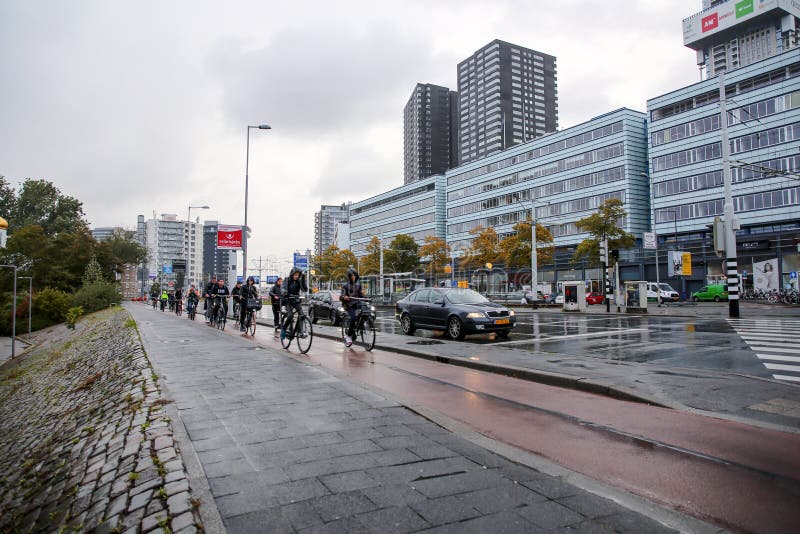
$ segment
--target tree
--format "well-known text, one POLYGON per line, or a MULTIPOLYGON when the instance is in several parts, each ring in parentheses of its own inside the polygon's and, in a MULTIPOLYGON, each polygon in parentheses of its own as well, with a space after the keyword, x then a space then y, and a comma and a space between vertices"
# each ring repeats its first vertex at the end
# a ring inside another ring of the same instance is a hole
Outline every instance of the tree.
POLYGON ((319 255, 314 257, 312 261, 312 265, 317 272, 317 276, 323 279, 330 279, 332 274, 334 260, 340 251, 336 245, 331 245, 319 255))
POLYGON ((339 251, 333 261, 331 272, 331 280, 338 280, 346 278, 346 274, 348 269, 355 266, 358 263, 354 253, 348 249, 344 249, 339 251))
POLYGON ((62 195, 59 189, 48 181, 27 179, 24 183, 18 194, 9 219, 9 236, 15 230, 31 225, 38 225, 42 227, 47 235, 55 235, 62 232, 79 232, 87 227, 81 202, 73 197, 62 195))
POLYGON ((420 247, 418 252, 421 257, 428 257, 428 268, 432 273, 441 272, 444 268, 444 266, 450 264, 450 255, 451 249, 444 238, 433 236, 426 236, 424 239, 424 244, 420 247))
MULTIPOLYGON (((499 244, 500 256, 507 268, 531 267, 531 220, 517 223, 513 228, 515 233, 501 240, 499 244)), ((539 265, 552 262, 554 251, 552 234, 544 227, 537 223, 536 227, 537 249, 537 261, 539 265)))
POLYGON ((612 198, 607 200, 598 208, 597 212, 576 222, 579 230, 589 232, 590 237, 585 239, 577 246, 573 259, 573 263, 585 257, 593 264, 600 264, 599 243, 604 239, 608 239, 608 250, 631 248, 635 242, 635 237, 618 226, 628 213, 624 210, 622 200, 612 198))
POLYGON ((16 196, 14 190, 4 176, 0 175, 0 216, 10 222, 14 214, 16 202, 16 196))
POLYGON ((86 286, 98 282, 104 281, 103 273, 100 265, 97 261, 96 257, 93 255, 91 259, 87 265, 82 279, 83 285, 86 286))
POLYGON ((471 230, 470 234, 475 236, 465 258, 465 264, 470 267, 475 268, 483 267, 487 263, 492 263, 496 262, 499 256, 498 237, 496 232, 492 227, 484 229, 481 225, 471 230))
POLYGON ((360 259, 359 266, 360 275, 377 274, 380 272, 380 262, 381 244, 380 240, 377 236, 373 236, 369 243, 365 247, 367 254, 360 259))
POLYGON ((419 266, 419 256, 418 254, 419 246, 411 236, 406 234, 398 234, 392 241, 384 254, 384 264, 397 273, 414 271, 419 266))

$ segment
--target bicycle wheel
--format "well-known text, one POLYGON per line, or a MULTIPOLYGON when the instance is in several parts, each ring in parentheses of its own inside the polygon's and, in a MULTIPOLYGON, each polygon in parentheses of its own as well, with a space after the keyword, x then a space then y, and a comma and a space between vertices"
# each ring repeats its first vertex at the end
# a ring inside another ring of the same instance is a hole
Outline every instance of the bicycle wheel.
POLYGON ((216 324, 217 322, 217 328, 221 331, 225 329, 226 323, 226 318, 224 309, 220 306, 219 311, 218 309, 216 324))
POLYGON ((251 310, 246 317, 246 333, 250 335, 250 336, 254 336, 256 329, 256 322, 255 313, 251 310))
POLYGON ((299 331, 296 337, 298 348, 302 354, 306 354, 311 346, 313 338, 313 328, 310 319, 306 316, 301 316, 299 323, 299 331))
MULTIPOLYGON (((281 340, 281 344, 284 349, 288 349, 290 346, 293 339, 294 325, 290 323, 286 326, 285 331, 285 335, 281 340)), ((286 322, 282 320, 282 324, 286 324, 286 322)))
POLYGON ((341 339, 344 344, 345 340, 347 334, 347 330, 349 323, 349 318, 350 317, 346 316, 341 320, 340 324, 341 328, 341 339))
POLYGON ((375 345, 376 339, 376 331, 374 326, 371 321, 367 319, 361 322, 358 334, 359 334, 360 344, 364 347, 366 351, 372 351, 375 345))

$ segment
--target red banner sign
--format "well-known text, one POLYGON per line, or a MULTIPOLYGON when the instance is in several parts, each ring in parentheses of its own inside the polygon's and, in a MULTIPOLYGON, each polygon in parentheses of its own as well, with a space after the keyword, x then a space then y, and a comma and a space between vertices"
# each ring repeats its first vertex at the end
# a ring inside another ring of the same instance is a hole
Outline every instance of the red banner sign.
POLYGON ((218 249, 228 249, 235 250, 242 249, 243 237, 243 231, 241 226, 227 226, 219 225, 218 227, 217 240, 217 245, 218 249))
POLYGON ((706 17, 702 18, 702 31, 703 33, 717 28, 719 23, 718 13, 714 13, 706 17))

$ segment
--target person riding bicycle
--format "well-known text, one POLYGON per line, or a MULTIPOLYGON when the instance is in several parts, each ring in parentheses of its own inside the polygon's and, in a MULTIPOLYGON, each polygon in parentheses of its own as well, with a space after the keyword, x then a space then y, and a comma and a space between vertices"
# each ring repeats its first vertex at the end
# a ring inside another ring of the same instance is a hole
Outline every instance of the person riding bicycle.
POLYGON ((166 290, 163 290, 160 296, 160 310, 163 312, 169 299, 169 296, 166 290))
POLYGON ((347 270, 347 277, 348 281, 342 286, 340 299, 348 313, 349 317, 348 327, 346 332, 345 341, 346 346, 351 346, 355 335, 356 318, 359 308, 359 302, 350 300, 356 298, 364 298, 365 296, 361 284, 358 283, 359 275, 357 271, 352 267, 347 270))
POLYGON ((187 293, 187 310, 197 309, 196 308, 198 304, 200 296, 194 284, 192 284, 189 289, 187 293))
POLYGON ((243 287, 242 282, 237 280, 236 284, 231 290, 232 301, 234 305, 234 315, 238 315, 238 311, 240 310, 242 305, 242 301, 240 297, 243 287))
POLYGON ((175 309, 176 313, 179 313, 182 309, 182 303, 183 295, 182 291, 179 287, 175 292, 174 294, 175 304, 175 309))
POLYGON ((245 333, 246 330, 245 321, 248 310, 248 299, 258 299, 258 289, 255 284, 255 280, 253 276, 249 276, 247 279, 247 285, 240 288, 240 304, 239 309, 240 315, 239 319, 240 325, 240 330, 245 333))
POLYGON ((212 275, 209 282, 206 286, 203 295, 205 297, 204 304, 204 311, 208 310, 208 304, 211 297, 211 293, 213 289, 217 286, 217 279, 215 275, 212 275))
POLYGON ((279 277, 269 292, 273 312, 274 328, 276 334, 280 327, 280 312, 281 302, 282 278, 279 277))
POLYGON ((281 325, 281 340, 285 339, 286 335, 286 327, 292 324, 295 310, 299 315, 303 315, 299 296, 301 291, 308 292, 305 273, 300 269, 294 267, 289 273, 288 280, 282 290, 282 299, 283 303, 286 307, 287 314, 285 323, 281 325))
POLYGON ((217 312, 217 306, 222 305, 224 312, 224 316, 227 317, 228 313, 228 300, 227 298, 231 293, 230 289, 224 284, 224 279, 220 278, 217 281, 217 285, 212 289, 210 294, 212 299, 214 299, 214 306, 212 309, 212 314, 217 312), (216 302, 218 298, 220 302, 216 302))

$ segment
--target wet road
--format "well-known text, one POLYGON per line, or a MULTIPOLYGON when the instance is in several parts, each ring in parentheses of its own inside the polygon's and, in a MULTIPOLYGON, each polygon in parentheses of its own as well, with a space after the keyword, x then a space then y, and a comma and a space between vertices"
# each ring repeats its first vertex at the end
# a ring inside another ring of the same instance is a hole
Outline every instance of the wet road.
MULTIPOLYGON (((772 379, 773 375, 727 319, 642 316, 599 316, 595 314, 578 315, 554 313, 536 313, 530 310, 518 310, 516 327, 507 339, 500 340, 493 334, 466 336, 464 343, 528 350, 539 353, 549 353, 623 361, 651 363, 667 366, 717 370, 772 379)), ((392 310, 379 309, 377 325, 381 332, 403 334, 392 310)), ((433 341, 444 338, 443 332, 417 330, 413 337, 433 341)), ((791 318, 795 325, 800 328, 800 321, 791 318)))
MULTIPOLYGON (((478 432, 549 459, 568 468, 732 530, 785 532, 794 529, 800 520, 800 458, 800 436, 667 409, 647 406, 442 364, 383 351, 366 352, 357 347, 345 348, 340 342, 316 337, 308 356, 299 355, 294 344, 286 354, 391 393, 407 405, 430 408, 463 423, 478 432)), ((270 328, 260 328, 252 342, 260 347, 281 349, 270 328)), ((226 335, 239 335, 228 328, 226 335)))

